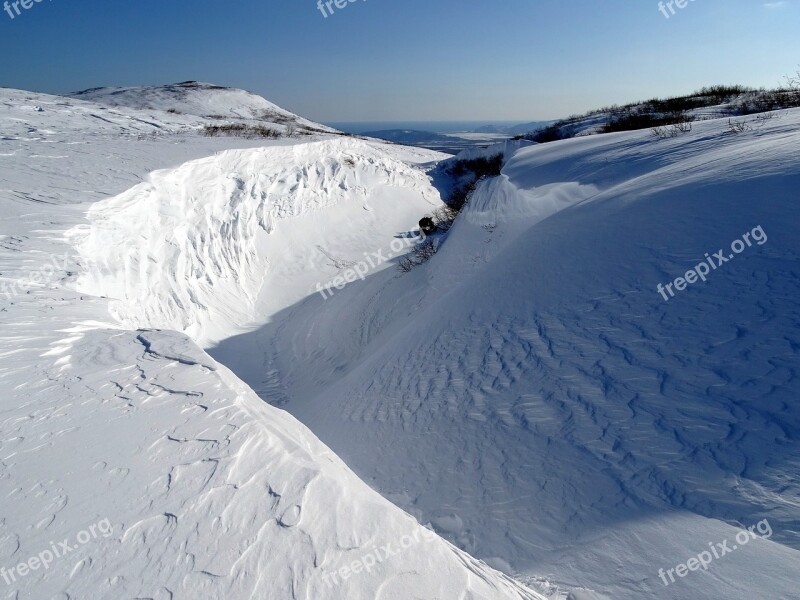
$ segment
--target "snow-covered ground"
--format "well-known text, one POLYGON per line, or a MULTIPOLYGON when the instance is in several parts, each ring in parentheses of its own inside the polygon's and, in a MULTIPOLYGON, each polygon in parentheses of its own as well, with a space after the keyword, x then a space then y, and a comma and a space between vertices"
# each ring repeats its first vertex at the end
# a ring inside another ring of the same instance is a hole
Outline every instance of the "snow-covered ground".
POLYGON ((70 100, 57 121, 7 92, 2 123, 16 128, 0 142, 4 219, 0 282, 25 280, 52 257, 70 253, 57 272, 0 305, 0 379, 4 390, 1 455, 4 510, 0 540, 0 564, 12 565, 107 518, 114 533, 94 538, 57 563, 22 578, 22 597, 249 597, 304 598, 540 598, 460 551, 467 552, 556 600, 749 600, 753 598, 797 599, 800 568, 800 410, 797 406, 800 327, 796 193, 800 179, 800 110, 784 111, 736 136, 723 120, 706 120, 678 138, 657 139, 647 131, 585 137, 509 152, 502 176, 482 184, 432 260, 405 274, 392 267, 420 217, 441 202, 424 170, 443 157, 435 152, 340 138, 263 143, 170 134, 142 140, 127 133, 137 109, 114 108, 113 118, 97 123, 91 105, 70 100), (736 239, 743 251, 667 301, 657 291, 722 249, 726 259, 736 239), (416 522, 366 487, 362 481, 460 548, 434 538, 365 568, 377 546, 424 538, 416 522), (347 563, 360 571, 335 586, 329 576, 347 563))
MULTIPOLYGON (((0 235, 0 498, 0 598, 26 599, 329 598, 333 599, 480 598, 542 598, 433 535, 358 479, 324 444, 289 414, 270 406, 183 333, 156 329, 128 330, 113 319, 113 300, 80 292, 79 277, 116 259, 125 236, 107 239, 99 257, 80 254, 74 244, 92 222, 92 202, 120 194, 144 181, 171 181, 154 168, 188 169, 179 165, 201 159, 226 167, 251 146, 253 156, 285 156, 287 143, 304 148, 299 141, 262 142, 178 135, 170 123, 151 119, 133 109, 104 109, 91 103, 4 89, 0 101, 0 198, 3 208, 0 235), (163 134, 139 139, 135 132, 153 129, 163 134)), ((377 174, 395 159, 365 144, 363 172, 377 174)), ((142 203, 138 219, 155 207, 170 211, 170 204, 142 203)), ((329 142, 311 142, 323 163, 329 142)), ((178 260, 180 255, 165 253, 161 261, 178 260)))
MULTIPOLYGON (((581 115, 574 115, 562 120, 514 127, 517 135, 529 135, 554 125, 564 138, 596 135, 603 132, 606 125, 635 115, 656 118, 671 117, 672 122, 682 117, 692 122, 697 121, 724 119, 731 119, 734 123, 751 120, 759 110, 767 111, 767 108, 756 109, 759 107, 773 106, 772 111, 797 105, 792 99, 795 92, 788 90, 778 92, 765 90, 735 91, 722 92, 718 89, 728 86, 717 86, 717 97, 697 92, 693 95, 661 100, 657 99, 620 106, 607 107, 581 115), (750 117, 742 116, 753 113, 750 117)), ((669 125, 660 129, 670 129, 669 125)))
POLYGON ((94 88, 74 93, 70 97, 106 106, 125 109, 133 108, 141 112, 148 112, 160 121, 170 122, 173 115, 183 115, 188 118, 199 117, 207 123, 245 123, 270 125, 281 131, 285 131, 288 124, 294 125, 298 131, 335 132, 332 128, 303 118, 280 107, 255 94, 240 89, 223 87, 203 82, 188 81, 164 86, 94 88))
POLYGON ((313 295, 273 316, 260 330, 228 339, 210 352, 268 398, 277 397, 377 489, 466 550, 506 571, 549 582, 579 598, 796 598, 800 557, 800 501, 797 392, 798 308, 796 191, 800 174, 800 111, 785 111, 749 133, 730 134, 726 119, 698 123, 691 135, 659 141, 647 131, 584 138, 523 149, 507 163, 502 177, 481 187, 435 259, 407 275, 385 270, 326 299, 313 295), (717 544, 766 519, 773 533, 719 559, 706 571, 675 577, 675 567, 717 544), (732 242, 750 235, 746 250, 667 302, 657 290, 722 248, 727 259, 732 242))

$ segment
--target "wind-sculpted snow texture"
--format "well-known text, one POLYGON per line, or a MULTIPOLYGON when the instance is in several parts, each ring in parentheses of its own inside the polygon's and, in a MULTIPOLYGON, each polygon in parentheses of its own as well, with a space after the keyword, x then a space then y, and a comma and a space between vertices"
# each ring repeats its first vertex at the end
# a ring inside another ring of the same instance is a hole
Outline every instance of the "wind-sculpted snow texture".
MULTIPOLYGON (((231 140, 124 140, 126 116, 119 112, 120 125, 88 116, 91 104, 46 96, 4 90, 0 116, 6 134, 0 142, 3 218, 0 227, 0 469, 0 597, 18 600, 228 599, 385 600, 543 599, 425 530, 416 521, 374 492, 294 417, 266 403, 184 334, 151 328, 127 329, 108 312, 111 301, 77 290, 79 277, 93 269, 108 267, 126 238, 107 238, 101 256, 80 255, 70 243, 83 238, 93 222, 85 219, 92 199, 117 195, 136 185, 157 162, 194 160, 222 149, 251 145, 231 140), (30 560, 59 549, 46 568, 30 560), (103 535, 87 535, 100 522, 103 535), (82 127, 85 138, 72 134, 82 127)), ((281 227, 279 216, 305 210, 287 195, 283 213, 259 212, 260 224, 281 227)), ((142 235, 159 217, 146 209, 170 207, 144 202, 139 215, 142 235)), ((235 161, 242 156, 234 151, 210 160, 235 161)), ((173 206, 194 218, 187 201, 173 206)), ((224 188, 244 203, 252 198, 239 197, 236 185, 224 188)), ((180 254, 163 253, 161 260, 180 259, 180 254)), ((363 161, 377 160, 365 147, 363 161)), ((231 224, 224 232, 246 232, 231 224)), ((209 229, 221 224, 208 218, 209 229)), ((402 172, 394 182, 403 186, 402 172)))
POLYGON ((800 566, 800 413, 798 395, 800 213, 796 208, 800 169, 800 110, 784 111, 746 135, 731 134, 724 119, 697 123, 691 134, 661 141, 646 131, 586 137, 519 150, 507 163, 500 178, 482 183, 433 260, 409 273, 381 272, 325 301, 314 297, 281 311, 259 330, 227 340, 211 353, 255 387, 279 380, 287 409, 307 424, 365 480, 464 549, 505 570, 543 583, 552 593, 614 600, 797 598, 800 566), (767 518, 775 533, 722 557, 709 568, 665 586, 657 574, 767 518), (666 303, 656 285, 669 282, 760 224, 768 237, 666 303))
MULTIPOLYGON (((98 330, 63 333, 41 360, 28 351, 17 353, 14 364, 25 369, 25 400, 15 394, 20 405, 3 410, 4 520, 1 541, 3 565, 10 567, 103 519, 111 523, 112 534, 83 545, 51 564, 49 569, 34 571, 5 589, 22 591, 21 598, 48 598, 67 593, 70 598, 407 598, 406 589, 418 589, 419 598, 460 598, 465 589, 478 598, 536 598, 438 539, 418 533, 420 526, 360 482, 335 456, 292 417, 269 406, 181 334, 153 331, 98 330), (346 580, 330 580, 331 575, 376 549, 386 547, 395 554, 346 580)), ((26 299, 17 313, 41 307, 45 299, 38 295, 26 299)), ((4 368, 1 379, 8 385, 23 378, 4 368)), ((5 326, 4 349, 11 332, 5 326)))
MULTIPOLYGON (((323 577, 419 530, 415 522, 370 491, 299 423, 253 396, 289 410, 377 491, 464 550, 559 600, 705 600, 796 599, 800 566, 798 355, 800 332, 796 191, 800 182, 800 110, 782 111, 745 133, 731 134, 725 119, 704 121, 683 137, 659 140, 646 131, 580 138, 521 149, 508 158, 500 178, 482 182, 432 260, 402 275, 387 260, 325 298, 315 289, 398 239, 411 240, 417 219, 441 204, 422 168, 440 155, 350 139, 226 152, 145 175, 153 164, 139 152, 165 156, 165 143, 106 144, 129 115, 122 110, 87 149, 110 148, 134 159, 124 174, 104 159, 61 152, 70 137, 35 124, 49 112, 24 116, 35 135, 2 142, 14 219, 4 223, 3 277, 16 280, 64 248, 80 253, 55 277, 4 305, 0 380, 9 392, 3 419, 3 481, 13 509, 2 524, 4 564, 10 566, 106 517, 115 535, 81 546, 70 558, 21 579, 24 592, 89 597, 98 588, 110 597, 225 597, 372 598, 531 598, 531 593, 438 541, 413 547, 337 584, 323 577), (666 302, 656 290, 760 225, 768 239, 716 268, 709 277, 666 302), (665 585, 659 575, 766 519, 773 534, 726 553, 708 567, 665 585), (70 193, 83 200, 110 196, 87 211, 67 207, 70 193), (68 160, 76 166, 80 185, 65 186, 68 160), (213 360, 180 334, 152 328, 178 329, 208 348, 213 360), (96 169, 115 174, 106 194, 96 169)), ((200 158, 179 145, 169 148, 187 160, 200 158)), ((84 120, 86 105, 64 108, 84 120)))

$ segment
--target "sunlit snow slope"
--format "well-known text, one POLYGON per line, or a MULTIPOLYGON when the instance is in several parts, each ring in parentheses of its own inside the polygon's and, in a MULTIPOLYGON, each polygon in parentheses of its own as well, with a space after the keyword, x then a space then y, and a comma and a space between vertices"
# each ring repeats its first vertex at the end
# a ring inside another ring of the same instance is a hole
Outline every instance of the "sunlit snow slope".
POLYGON ((400 232, 407 236, 421 214, 442 203, 425 173, 364 142, 344 138, 307 144, 227 152, 150 175, 147 181, 118 196, 93 206, 89 213, 90 226, 74 233, 83 256, 99 263, 81 278, 81 291, 110 297, 112 316, 127 327, 151 326, 185 331, 202 344, 222 340, 247 324, 259 323, 274 310, 301 300, 319 279, 330 262, 348 264, 341 252, 378 248, 400 232))
POLYGON ((276 125, 282 132, 287 124, 292 124, 301 130, 307 130, 319 132, 331 132, 336 130, 308 120, 286 110, 253 93, 241 89, 224 87, 202 82, 187 81, 180 83, 156 86, 134 87, 110 87, 94 88, 71 94, 71 97, 111 107, 133 108, 143 112, 150 111, 167 112, 174 115, 186 115, 200 117, 211 122, 258 122, 276 125))
MULTIPOLYGON (((78 291, 78 278, 84 273, 111 264, 126 241, 122 234, 106 241, 101 258, 78 253, 71 241, 85 239, 92 200, 120 194, 144 180, 161 181, 159 174, 147 175, 154 166, 173 167, 231 147, 206 165, 267 167, 256 158, 270 151, 252 149, 253 163, 236 162, 250 142, 166 135, 158 139, 131 140, 129 125, 146 119, 134 109, 109 110, 110 119, 95 117, 104 111, 90 103, 4 89, 0 95, 0 203, 0 443, 0 597, 17 600, 228 599, 360 599, 533 599, 542 598, 420 528, 418 523, 366 486, 298 420, 266 403, 183 334, 172 331, 126 329, 109 311, 112 301, 78 291)), ((175 224, 167 216, 140 212, 142 236, 156 223, 175 224)), ((271 223, 277 233, 283 212, 262 211, 252 228, 271 223)), ((237 176, 234 168, 219 184, 244 203, 253 199, 224 184, 237 176)), ((230 225, 224 232, 242 231, 229 221, 214 221, 208 212, 207 235, 223 222, 230 225)), ((286 212, 310 200, 286 193, 286 212)), ((187 198, 179 207, 187 219, 197 217, 187 198)), ((137 280, 159 293, 156 280, 137 280)), ((170 209, 154 200, 141 208, 170 209)), ((354 193, 360 211, 367 211, 362 196, 354 193)), ((180 259, 181 254, 162 253, 161 260, 180 259)), ((367 164, 373 156, 366 147, 362 159, 367 164)))

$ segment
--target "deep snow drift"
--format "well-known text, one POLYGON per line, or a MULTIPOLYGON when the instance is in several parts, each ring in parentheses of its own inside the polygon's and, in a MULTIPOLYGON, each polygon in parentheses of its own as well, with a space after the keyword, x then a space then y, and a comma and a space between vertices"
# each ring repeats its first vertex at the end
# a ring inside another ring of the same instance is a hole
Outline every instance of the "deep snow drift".
MULTIPOLYGON (((77 291, 78 276, 116 260, 123 237, 108 239, 100 257, 80 256, 69 240, 84 239, 90 202, 135 188, 154 167, 174 167, 224 149, 238 149, 207 160, 225 166, 254 141, 214 140, 176 133, 172 124, 128 108, 106 110, 92 103, 3 89, 0 101, 0 198, 3 204, 0 238, 0 497, 0 596, 22 599, 252 598, 343 599, 531 599, 542 598, 422 529, 418 523, 365 485, 305 427, 288 414, 268 405, 182 333, 125 329, 109 315, 109 300, 77 291), (136 130, 160 130, 161 137, 137 140, 136 130)), ((360 174, 381 173, 369 162, 394 160, 373 147, 364 145, 360 174)), ((258 215, 280 231, 283 213, 258 215)), ((436 154, 413 151, 407 155, 430 161, 436 154)), ((260 148, 251 157, 269 155, 260 148)), ((286 152, 279 142, 271 151, 286 152)))
MULTIPOLYGON (((689 135, 661 141, 647 131, 588 137, 520 150, 507 162, 502 177, 482 185, 435 258, 405 276, 392 269, 377 270, 326 299, 314 292, 312 282, 329 280, 349 264, 306 265, 307 298, 270 314, 262 328, 225 340, 211 351, 269 401, 283 403, 379 491, 466 550, 504 570, 538 582, 555 596, 571 593, 573 598, 795 598, 800 564, 800 507, 797 392, 798 306, 796 189, 800 180, 800 111, 784 111, 739 135, 730 133, 725 119, 698 123, 689 135), (747 235, 751 246, 666 302, 657 290, 722 248, 726 259, 733 242, 747 235), (674 567, 723 542, 738 547, 703 570, 676 578, 674 567), (759 525, 770 534, 736 545, 739 528, 759 525), (659 570, 674 570, 665 586, 659 570)), ((308 246, 342 236, 338 230, 303 241, 308 246)), ((352 247, 350 261, 371 248, 352 247)))
MULTIPOLYGON (((307 296, 310 288, 331 261, 346 265, 348 249, 385 249, 389 254, 392 236, 413 226, 420 215, 442 203, 423 172, 363 142, 345 138, 301 145, 226 152, 209 158, 190 162, 177 169, 153 173, 147 181, 118 196, 95 205, 89 212, 90 226, 77 233, 76 244, 85 258, 103 261, 81 278, 80 288, 83 292, 111 297, 111 313, 125 328, 156 327, 184 331, 201 344, 220 341, 250 323, 262 323, 266 316, 307 296)), ((399 246, 408 249, 411 240, 399 246)))

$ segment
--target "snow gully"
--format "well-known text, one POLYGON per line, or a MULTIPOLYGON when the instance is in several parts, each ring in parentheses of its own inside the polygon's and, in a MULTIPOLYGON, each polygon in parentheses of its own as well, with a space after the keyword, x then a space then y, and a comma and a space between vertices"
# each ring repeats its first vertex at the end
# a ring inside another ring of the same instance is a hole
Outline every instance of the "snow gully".
POLYGON ((326 284, 317 283, 316 287, 316 291, 322 295, 323 299, 327 299, 332 296, 334 292, 331 288, 339 290, 343 289, 347 283, 355 282, 358 279, 364 280, 367 273, 372 269, 376 268, 386 262, 414 244, 420 238, 414 237, 408 238, 396 238, 390 243, 391 252, 384 256, 384 251, 383 249, 370 253, 364 253, 365 260, 359 262, 347 269, 341 274, 326 284))

